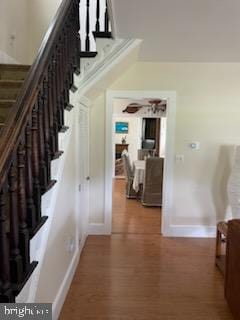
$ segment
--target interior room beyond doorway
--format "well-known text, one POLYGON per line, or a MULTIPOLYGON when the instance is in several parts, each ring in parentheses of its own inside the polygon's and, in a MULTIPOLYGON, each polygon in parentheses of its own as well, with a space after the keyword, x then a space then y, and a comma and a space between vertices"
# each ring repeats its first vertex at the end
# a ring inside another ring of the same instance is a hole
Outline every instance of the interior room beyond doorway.
POLYGON ((119 233, 152 234, 160 233, 161 227, 161 218, 163 175, 163 170, 165 158, 166 126, 166 112, 167 102, 161 99, 144 99, 140 100, 122 99, 113 99, 113 113, 112 117, 113 129, 112 147, 113 153, 113 180, 112 233, 119 233))

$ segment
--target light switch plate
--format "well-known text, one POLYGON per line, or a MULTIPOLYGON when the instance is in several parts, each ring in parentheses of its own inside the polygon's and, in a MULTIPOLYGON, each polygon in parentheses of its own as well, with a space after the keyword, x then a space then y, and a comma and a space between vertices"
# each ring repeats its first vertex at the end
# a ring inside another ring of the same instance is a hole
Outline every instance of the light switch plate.
POLYGON ((183 163, 184 161, 184 155, 182 154, 176 154, 175 159, 176 163, 183 163))

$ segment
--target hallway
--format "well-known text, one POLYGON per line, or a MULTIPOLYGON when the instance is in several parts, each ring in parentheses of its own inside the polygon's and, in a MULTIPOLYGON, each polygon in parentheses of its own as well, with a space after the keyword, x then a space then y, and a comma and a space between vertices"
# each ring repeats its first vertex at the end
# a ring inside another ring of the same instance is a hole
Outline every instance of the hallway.
POLYGON ((156 208, 149 209, 149 216, 145 217, 141 204, 134 201, 127 201, 123 197, 124 184, 120 182, 115 185, 113 215, 113 236, 90 236, 87 241, 70 290, 60 317, 61 320, 206 320, 231 320, 232 318, 223 296, 223 279, 214 264, 215 239, 164 238, 159 234, 160 226, 160 218, 156 208), (139 215, 139 219, 135 216, 136 211, 139 215))

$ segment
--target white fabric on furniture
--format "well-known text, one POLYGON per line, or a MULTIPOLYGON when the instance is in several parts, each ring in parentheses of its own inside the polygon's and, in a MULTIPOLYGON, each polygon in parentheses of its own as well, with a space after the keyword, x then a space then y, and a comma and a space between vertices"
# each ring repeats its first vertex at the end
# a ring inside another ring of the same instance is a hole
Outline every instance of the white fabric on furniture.
POLYGON ((139 187, 141 183, 142 185, 144 180, 145 166, 145 161, 143 160, 137 160, 133 162, 134 172, 133 185, 133 189, 137 192, 139 191, 139 187))

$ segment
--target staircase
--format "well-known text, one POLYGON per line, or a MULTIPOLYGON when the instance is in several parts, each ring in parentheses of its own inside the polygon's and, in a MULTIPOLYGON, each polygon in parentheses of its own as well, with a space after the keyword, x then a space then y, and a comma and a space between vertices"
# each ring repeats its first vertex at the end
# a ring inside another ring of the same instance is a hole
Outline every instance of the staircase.
POLYGON ((13 105, 16 101, 17 96, 25 79, 28 72, 30 68, 29 66, 21 65, 5 65, 1 64, 0 67, 0 129, 2 129, 5 121, 10 112, 13 105))
MULTIPOLYGON (((70 103, 70 91, 74 92, 78 89, 74 83, 74 75, 80 75, 80 57, 94 57, 97 53, 91 50, 90 39, 90 21, 89 12, 90 2, 87 0, 86 17, 86 35, 84 39, 80 40, 79 0, 63 0, 61 5, 44 39, 35 61, 32 66, 16 65, 0 65, 0 302, 13 302, 31 276, 37 266, 38 261, 30 261, 30 242, 47 220, 42 209, 42 197, 58 182, 51 179, 51 161, 59 158, 63 154, 59 147, 59 133, 68 130, 64 118, 65 110, 70 111, 73 107, 70 103), (81 41, 84 45, 85 51, 80 51, 81 41)), ((101 31, 99 22, 100 12, 100 0, 97 0, 95 37, 111 37, 108 18, 107 7, 105 4, 105 29, 101 31)))

